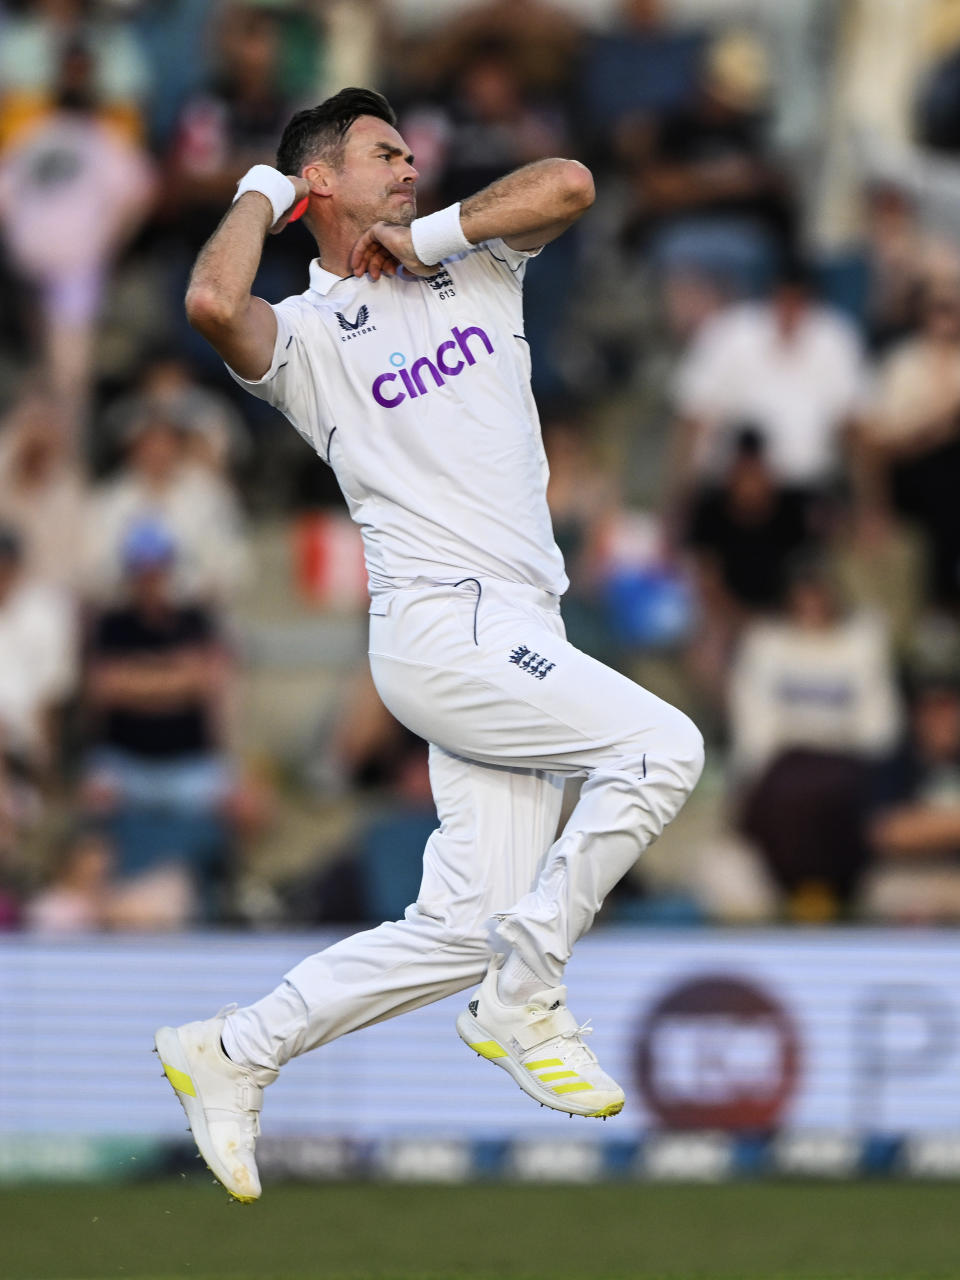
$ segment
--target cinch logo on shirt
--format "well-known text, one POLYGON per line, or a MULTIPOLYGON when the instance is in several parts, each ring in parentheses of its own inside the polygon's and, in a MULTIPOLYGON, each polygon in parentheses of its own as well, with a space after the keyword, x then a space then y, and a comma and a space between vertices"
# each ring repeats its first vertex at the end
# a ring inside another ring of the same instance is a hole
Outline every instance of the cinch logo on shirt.
POLYGON ((493 354, 495 348, 484 330, 474 325, 464 330, 452 327, 452 338, 440 343, 433 359, 426 356, 416 359, 410 368, 406 369, 406 355, 395 351, 389 358, 395 371, 380 374, 374 381, 371 388, 375 401, 384 408, 394 408, 407 398, 413 399, 426 394, 432 387, 424 380, 428 374, 438 388, 444 386, 447 378, 459 375, 465 367, 476 363, 476 357, 468 345, 471 338, 479 339, 488 354, 493 354), (398 381, 405 390, 395 386, 398 381))

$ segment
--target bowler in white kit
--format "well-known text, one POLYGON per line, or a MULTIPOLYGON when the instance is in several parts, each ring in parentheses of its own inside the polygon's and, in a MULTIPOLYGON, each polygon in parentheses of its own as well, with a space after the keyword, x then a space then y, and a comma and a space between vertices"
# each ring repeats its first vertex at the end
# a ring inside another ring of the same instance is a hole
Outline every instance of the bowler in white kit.
POLYGON ((230 210, 198 257, 187 294, 187 314, 247 391, 275 405, 332 468, 363 537, 371 597, 369 655, 373 679, 387 709, 430 744, 430 773, 440 824, 426 844, 420 894, 401 919, 355 935, 303 960, 261 1001, 156 1034, 156 1048, 207 1165, 234 1197, 251 1201, 261 1194, 254 1154, 264 1090, 287 1061, 342 1035, 480 983, 455 1025, 465 1044, 510 1075, 532 1099, 560 1111, 587 1117, 611 1117, 623 1107, 623 1090, 600 1066, 566 1004, 564 971, 575 943, 590 927, 606 895, 682 807, 703 768, 702 736, 684 714, 566 642, 559 604, 568 583, 546 505, 547 467, 531 388, 529 349, 523 335, 522 285, 526 261, 573 223, 594 201, 592 175, 575 160, 555 159, 529 164, 455 206, 416 218, 416 169, 386 99, 366 89, 345 89, 319 106, 296 114, 280 139, 276 168, 258 164, 242 179, 230 210), (267 232, 279 232, 305 200, 304 221, 318 244, 305 293, 271 304, 250 294, 267 232), (583 778, 579 801, 557 837, 564 778, 583 778))

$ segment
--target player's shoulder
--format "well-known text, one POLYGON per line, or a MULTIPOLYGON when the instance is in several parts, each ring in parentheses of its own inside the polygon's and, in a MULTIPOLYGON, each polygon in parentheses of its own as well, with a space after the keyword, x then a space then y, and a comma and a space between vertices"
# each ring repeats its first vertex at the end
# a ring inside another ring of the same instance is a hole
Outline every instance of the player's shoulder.
POLYGON ((454 277, 459 273, 498 282, 505 279, 520 287, 527 262, 538 253, 539 249, 531 251, 514 250, 501 238, 493 238, 477 243, 466 250, 443 261, 440 265, 440 269, 449 271, 454 277))

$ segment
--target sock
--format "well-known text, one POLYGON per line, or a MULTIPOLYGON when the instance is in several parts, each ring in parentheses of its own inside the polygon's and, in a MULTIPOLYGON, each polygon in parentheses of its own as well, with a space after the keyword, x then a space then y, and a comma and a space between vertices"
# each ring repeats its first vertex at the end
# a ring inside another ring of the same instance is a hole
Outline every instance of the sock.
POLYGON ((306 1005, 298 989, 285 980, 275 990, 253 1005, 242 1008, 227 1017, 222 1028, 221 1041, 225 1055, 239 1065, 272 1074, 298 1052, 298 1044, 306 1030, 308 1018, 306 1005))
POLYGON ((516 950, 512 948, 498 976, 497 989, 499 998, 506 1004, 515 1005, 523 1004, 532 997, 545 989, 549 989, 551 985, 527 965, 516 950))

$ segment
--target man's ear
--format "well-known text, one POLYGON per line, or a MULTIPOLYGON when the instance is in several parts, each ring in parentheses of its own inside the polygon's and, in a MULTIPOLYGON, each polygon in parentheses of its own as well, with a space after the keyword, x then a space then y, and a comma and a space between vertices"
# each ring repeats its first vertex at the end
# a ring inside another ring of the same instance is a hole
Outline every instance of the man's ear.
POLYGON ((333 193, 333 170, 331 165, 318 161, 309 164, 303 168, 301 176, 309 183, 312 194, 323 197, 330 197, 333 193))

